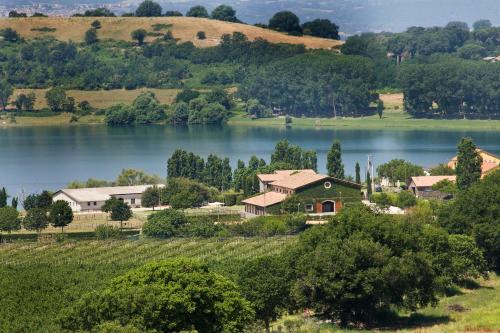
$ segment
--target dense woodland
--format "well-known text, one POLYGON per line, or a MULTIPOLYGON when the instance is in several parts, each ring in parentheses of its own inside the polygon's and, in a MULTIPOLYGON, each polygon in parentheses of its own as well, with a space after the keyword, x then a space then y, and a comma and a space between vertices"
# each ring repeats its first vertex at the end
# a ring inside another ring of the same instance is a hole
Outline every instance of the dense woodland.
MULTIPOLYGON (((123 121, 108 120, 109 125, 123 125, 155 122, 166 119, 173 123, 221 123, 227 120, 237 100, 244 102, 244 109, 253 117, 268 117, 277 112, 294 116, 362 116, 375 113, 379 90, 403 90, 405 110, 413 116, 431 118, 498 118, 500 99, 497 90, 500 65, 482 60, 486 56, 497 56, 500 48, 500 29, 483 20, 476 22, 472 30, 465 23, 451 22, 447 26, 430 28, 412 27, 402 33, 370 33, 349 37, 339 52, 308 50, 302 45, 273 44, 261 39, 250 41, 241 32, 222 36, 219 46, 197 49, 192 42, 178 42, 167 25, 154 25, 147 31, 142 28, 131 33, 134 42, 99 40, 100 23, 97 18, 85 33, 85 42, 79 43, 58 41, 49 37, 25 41, 14 29, 1 30, 0 51, 0 103, 4 108, 13 88, 50 88, 92 90, 106 89, 169 88, 202 90, 218 88, 238 87, 237 92, 231 95, 232 105, 212 105, 211 101, 189 105, 191 99, 186 97, 176 100, 188 105, 171 105, 170 114, 176 113, 181 116, 170 118, 167 106, 161 114, 145 121, 125 115, 123 121), (153 42, 144 42, 147 36, 156 37, 153 42)), ((333 33, 334 27, 318 20, 301 25, 294 13, 282 12, 275 15, 265 27, 292 34, 322 30, 314 35, 330 38, 339 38, 333 33)), ((187 15, 233 22, 238 22, 234 12, 223 6, 210 15, 204 7, 194 7, 187 15)), ((136 11, 135 16, 159 16, 164 14, 157 4, 147 1, 136 11)), ((18 110, 29 110, 35 104, 24 94, 14 104, 18 110)), ((81 15, 85 16, 113 16, 104 10, 99 9, 81 15)), ((51 110, 56 112, 77 110, 69 101, 66 108, 51 110)), ((117 106, 107 112, 111 115, 125 106, 117 106)), ((200 32, 198 38, 205 38, 205 32, 200 32)))
POLYGON ((498 76, 500 65, 482 59, 489 56, 494 57, 500 55, 500 27, 493 27, 488 20, 480 20, 475 23, 472 31, 466 23, 458 22, 450 22, 447 26, 427 28, 419 27, 411 27, 406 32, 395 34, 382 33, 378 34, 369 33, 350 37, 342 47, 342 53, 346 55, 360 55, 372 59, 376 67, 377 84, 401 89, 405 95, 404 105, 407 112, 416 117, 443 118, 498 118, 498 76))

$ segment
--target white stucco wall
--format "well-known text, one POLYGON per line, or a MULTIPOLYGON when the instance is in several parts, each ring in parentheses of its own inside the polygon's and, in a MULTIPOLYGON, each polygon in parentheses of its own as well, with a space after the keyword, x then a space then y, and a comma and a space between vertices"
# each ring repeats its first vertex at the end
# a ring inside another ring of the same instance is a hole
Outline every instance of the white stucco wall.
POLYGON ((61 193, 57 193, 53 198, 53 201, 60 201, 58 200, 66 201, 70 206, 73 211, 78 212, 82 210, 82 209, 81 205, 77 202, 75 201, 64 193, 60 192, 61 193))

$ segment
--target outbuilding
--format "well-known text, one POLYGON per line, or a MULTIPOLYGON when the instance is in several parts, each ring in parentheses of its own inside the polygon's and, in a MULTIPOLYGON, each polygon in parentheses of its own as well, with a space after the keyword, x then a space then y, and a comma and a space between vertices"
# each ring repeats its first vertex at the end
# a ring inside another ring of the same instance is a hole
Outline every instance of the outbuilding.
POLYGON ((106 200, 107 200, 113 197, 123 201, 130 205, 133 208, 140 208, 142 194, 149 188, 153 186, 163 187, 163 185, 140 185, 138 186, 124 186, 110 187, 90 188, 68 189, 63 189, 56 192, 53 197, 54 201, 62 200, 68 202, 73 211, 77 212, 92 211, 100 211, 106 200))

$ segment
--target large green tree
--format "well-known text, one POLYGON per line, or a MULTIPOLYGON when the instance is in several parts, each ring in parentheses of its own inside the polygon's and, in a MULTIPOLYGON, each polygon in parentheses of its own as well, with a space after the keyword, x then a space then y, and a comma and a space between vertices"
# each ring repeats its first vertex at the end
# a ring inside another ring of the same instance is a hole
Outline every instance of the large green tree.
POLYGON ((8 196, 5 187, 2 187, 0 190, 0 208, 7 206, 7 200, 8 196))
POLYGON ((225 5, 220 5, 217 7, 212 11, 211 18, 214 19, 222 21, 235 22, 239 22, 239 21, 236 16, 236 12, 231 6, 225 5))
POLYGON ((0 80, 0 104, 3 110, 5 111, 8 104, 9 99, 13 93, 13 88, 7 80, 3 78, 3 79, 0 80))
POLYGON ((49 223, 46 209, 40 208, 35 208, 28 210, 24 218, 22 223, 24 228, 28 230, 34 230, 40 232, 47 227, 49 223))
POLYGON ((342 162, 342 157, 341 144, 339 140, 335 140, 332 145, 327 155, 327 167, 328 175, 340 179, 344 179, 345 176, 344 171, 344 165, 342 162))
POLYGON ((157 17, 162 16, 162 7, 157 3, 150 0, 145 0, 140 4, 136 10, 135 15, 135 16, 140 17, 157 17))
POLYGON ((268 25, 270 29, 288 33, 294 35, 302 35, 302 29, 300 25, 300 21, 297 15, 290 11, 282 11, 275 14, 270 20, 268 25))
POLYGON ((402 159, 394 159, 386 163, 382 164, 377 167, 377 172, 379 177, 386 178, 393 184, 395 184, 399 181, 405 183, 412 177, 417 176, 424 176, 424 171, 422 167, 409 162, 402 159))
POLYGON ((253 321, 254 315, 250 303, 243 298, 234 283, 220 275, 210 271, 208 266, 193 260, 184 259, 172 261, 153 262, 115 279, 108 288, 98 292, 93 292, 85 295, 70 308, 64 310, 59 322, 64 329, 89 331, 106 322, 117 322, 124 326, 132 325, 143 331, 172 332, 191 331, 210 333, 233 333, 242 332, 253 321))
POLYGON ((123 221, 127 221, 131 218, 133 214, 130 206, 122 200, 118 200, 114 196, 106 201, 102 208, 102 211, 110 213, 110 217, 112 221, 120 221, 120 229, 123 229, 123 221))
POLYGON ((67 97, 66 93, 64 89, 60 87, 54 87, 47 91, 45 95, 46 100, 49 107, 53 112, 62 112, 64 109, 64 104, 66 103, 67 97))
POLYGON ((302 25, 303 32, 305 35, 309 35, 317 37, 333 39, 340 40, 339 31, 339 27, 334 23, 327 19, 316 19, 312 21, 307 22, 302 25))
POLYGON ((116 179, 115 184, 117 186, 126 186, 147 185, 158 184, 162 182, 159 176, 153 175, 148 174, 142 170, 130 169, 123 169, 116 179))
POLYGON ((208 18, 209 16, 207 9, 205 7, 198 5, 199 6, 194 6, 190 8, 186 14, 186 16, 191 17, 195 17, 208 18))
POLYGON ((237 276, 236 281, 246 299, 251 302, 256 314, 256 318, 264 322, 267 331, 269 333, 270 323, 278 318, 290 303, 290 290, 292 281, 286 260, 281 256, 265 257, 247 260, 241 264, 237 271, 237 276))
POLYGON ((144 191, 144 192, 141 197, 141 205, 144 207, 153 208, 153 211, 155 206, 161 206, 160 197, 160 190, 157 186, 153 186, 148 188, 144 191))
POLYGON ((49 215, 49 221, 53 227, 60 227, 62 234, 64 231, 64 227, 70 224, 73 220, 73 212, 67 201, 59 200, 54 202, 50 208, 49 215))
POLYGON ((476 146, 473 142, 471 138, 465 137, 467 138, 462 138, 458 146, 458 150, 456 170, 457 178, 457 185, 460 190, 466 190, 475 183, 481 178, 481 173, 482 159, 477 150, 476 146))
POLYGON ((443 207, 438 211, 438 223, 449 231, 450 233, 470 235, 474 237, 479 247, 483 249, 486 258, 490 267, 495 270, 500 270, 500 211, 499 207, 500 199, 500 171, 495 171, 488 175, 482 180, 476 183, 464 191, 460 191, 457 196, 450 204, 443 207))
MULTIPOLYGON (((19 213, 16 209, 12 207, 7 206, 0 208, 0 232, 7 232, 9 233, 13 231, 21 229, 21 219, 19 213)), ((1 241, 1 234, 0 239, 1 241)))

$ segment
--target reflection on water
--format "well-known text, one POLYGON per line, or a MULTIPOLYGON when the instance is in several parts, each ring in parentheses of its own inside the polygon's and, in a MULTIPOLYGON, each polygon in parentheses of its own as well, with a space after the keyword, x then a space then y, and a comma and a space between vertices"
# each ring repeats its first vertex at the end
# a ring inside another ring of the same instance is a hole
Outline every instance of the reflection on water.
POLYGON ((471 136, 479 146, 494 153, 500 154, 500 132, 429 131, 306 129, 201 126, 183 127, 158 126, 123 128, 108 128, 104 126, 76 126, 72 127, 53 127, 0 129, 0 186, 6 186, 11 194, 18 195, 22 189, 29 192, 47 189, 55 190, 74 180, 85 180, 90 177, 104 179, 114 179, 122 168, 138 168, 162 176, 166 176, 166 161, 173 151, 179 148, 205 156, 211 153, 230 157, 233 167, 239 158, 246 161, 254 154, 268 160, 276 142, 284 138, 307 149, 315 149, 318 153, 319 171, 325 172, 326 154, 334 138, 342 141, 343 158, 347 174, 353 174, 356 160, 363 166, 369 154, 373 156, 376 165, 394 158, 403 158, 424 166, 430 166, 446 161, 455 154, 457 143, 462 136, 471 136))

